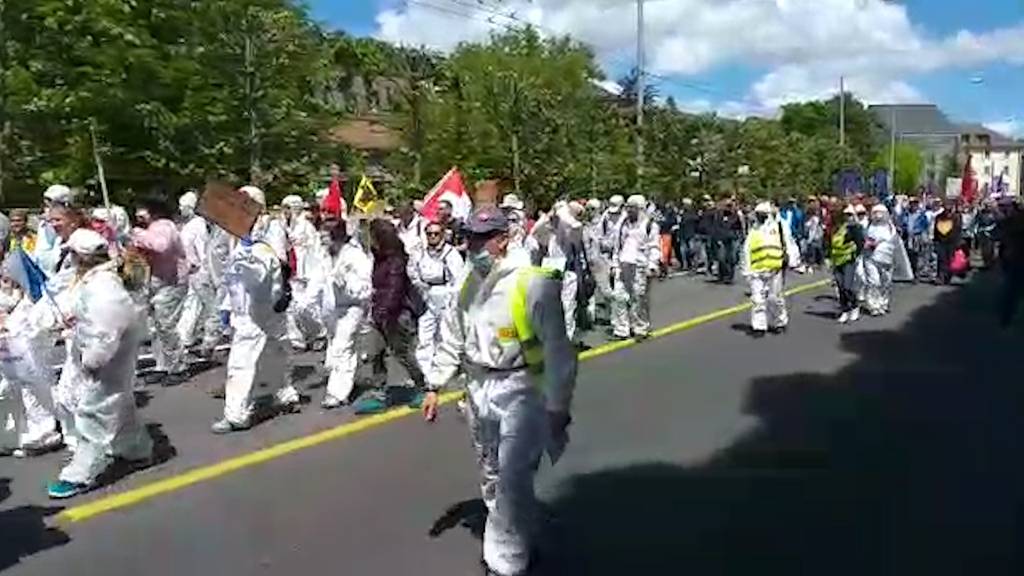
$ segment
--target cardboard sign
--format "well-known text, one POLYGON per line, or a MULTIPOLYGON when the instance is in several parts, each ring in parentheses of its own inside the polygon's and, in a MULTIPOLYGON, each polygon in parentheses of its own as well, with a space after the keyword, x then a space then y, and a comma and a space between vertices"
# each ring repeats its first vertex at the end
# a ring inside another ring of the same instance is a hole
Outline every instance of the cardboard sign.
POLYGON ((201 197, 197 207, 197 213, 207 220, 219 226, 233 235, 240 238, 249 234, 257 218, 263 210, 263 206, 253 200, 245 193, 228 184, 219 182, 208 183, 201 197))
POLYGON ((947 177, 945 194, 947 199, 955 199, 961 197, 962 187, 962 178, 947 177))

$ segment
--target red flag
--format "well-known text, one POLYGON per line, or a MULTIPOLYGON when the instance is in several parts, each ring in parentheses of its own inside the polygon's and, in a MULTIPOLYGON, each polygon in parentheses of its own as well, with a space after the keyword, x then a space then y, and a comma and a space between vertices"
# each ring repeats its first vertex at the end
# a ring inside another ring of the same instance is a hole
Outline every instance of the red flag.
POLYGON ((971 156, 968 154, 964 169, 962 178, 961 197, 961 201, 965 204, 971 204, 974 200, 976 188, 974 178, 974 173, 971 167, 971 156))
POLYGON ((466 190, 460 172, 454 166, 426 195, 421 213, 429 221, 436 219, 439 203, 445 199, 452 204, 452 213, 454 218, 463 219, 468 217, 472 209, 472 202, 466 190))
POLYGON ((346 205, 342 193, 342 187, 339 176, 333 176, 329 187, 327 196, 325 196, 321 203, 321 213, 333 215, 340 218, 346 214, 346 205))

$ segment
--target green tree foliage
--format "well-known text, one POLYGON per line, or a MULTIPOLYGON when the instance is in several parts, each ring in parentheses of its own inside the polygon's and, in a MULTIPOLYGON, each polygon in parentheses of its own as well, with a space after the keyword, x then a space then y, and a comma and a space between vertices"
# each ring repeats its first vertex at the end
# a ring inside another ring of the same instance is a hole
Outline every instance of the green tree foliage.
MULTIPOLYGON (((485 42, 463 44, 447 56, 319 29, 297 2, 287 0, 0 0, 0 180, 16 203, 36 202, 40 186, 59 181, 96 189, 89 125, 95 123, 115 200, 159 182, 195 186, 211 175, 258 183, 274 198, 322 186, 327 164, 341 159, 351 171, 382 168, 397 182, 384 195, 418 195, 450 167, 458 164, 471 180, 504 178, 537 207, 560 197, 604 196, 632 191, 636 184, 636 72, 626 75, 621 96, 610 95, 595 84, 605 78, 589 48, 569 38, 545 38, 529 27, 497 34, 485 42), (367 112, 402 136, 398 149, 365 153, 346 149, 331 136, 349 116, 367 112), (387 109, 360 110, 354 94, 358 79, 365 89, 391 86, 387 109)), ((645 94, 643 191, 650 197, 668 199, 705 193, 774 196, 824 191, 838 169, 867 166, 877 153, 874 121, 863 106, 847 94, 847 147, 837 146, 838 100, 786 105, 780 120, 754 119, 740 121, 681 112, 671 97, 662 106, 655 87, 648 84, 645 94)))
MULTIPOLYGON (((912 193, 919 186, 924 165, 924 161, 920 149, 910 144, 898 143, 895 148, 895 172, 894 177, 896 193, 912 193)), ((871 164, 872 170, 888 170, 890 163, 890 149, 887 145, 885 149, 879 151, 871 164)))

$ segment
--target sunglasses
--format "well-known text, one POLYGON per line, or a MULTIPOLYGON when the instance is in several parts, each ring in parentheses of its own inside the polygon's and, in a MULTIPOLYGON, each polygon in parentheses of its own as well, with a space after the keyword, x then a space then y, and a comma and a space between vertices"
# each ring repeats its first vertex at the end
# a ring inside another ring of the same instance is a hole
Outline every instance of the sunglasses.
POLYGON ((440 236, 444 233, 441 231, 429 231, 425 232, 426 236, 440 236))

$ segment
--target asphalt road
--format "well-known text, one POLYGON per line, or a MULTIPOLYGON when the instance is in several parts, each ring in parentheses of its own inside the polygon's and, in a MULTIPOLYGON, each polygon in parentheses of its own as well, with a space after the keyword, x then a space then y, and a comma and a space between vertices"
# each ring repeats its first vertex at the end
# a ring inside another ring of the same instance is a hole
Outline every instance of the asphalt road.
MULTIPOLYGON (((558 467, 541 469, 539 491, 554 520, 544 536, 544 574, 1018 574, 1024 477, 1018 451, 1021 441, 1020 332, 999 332, 991 316, 993 285, 985 279, 963 288, 900 287, 892 315, 841 328, 834 323, 828 289, 791 298, 792 326, 786 335, 751 341, 742 314, 590 360, 581 366, 571 447, 558 467)), ((465 427, 450 406, 433 427, 412 416, 229 474, 79 523, 55 527, 37 488, 58 463, 53 456, 30 461, 0 460, 0 569, 11 574, 65 574, 71 571, 113 575, 247 574, 479 575, 479 509, 474 462, 465 427)), ((155 392, 143 414, 166 434, 167 462, 128 476, 84 500, 103 496, 279 441, 336 425, 352 416, 309 408, 300 416, 275 419, 245 435, 214 439, 205 430, 220 408, 197 385, 155 392)), ((654 300, 659 326, 736 304, 743 292, 687 279, 660 285, 654 300)))

